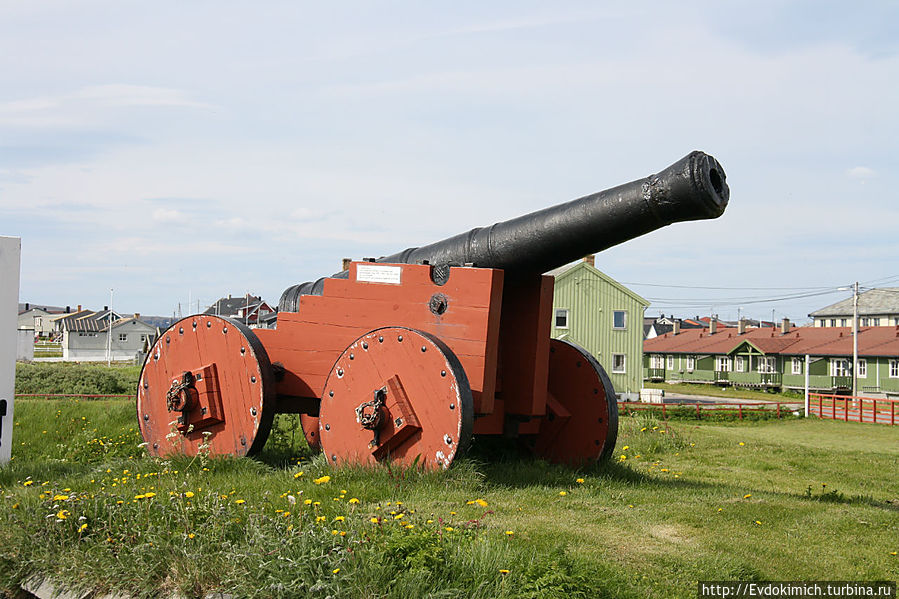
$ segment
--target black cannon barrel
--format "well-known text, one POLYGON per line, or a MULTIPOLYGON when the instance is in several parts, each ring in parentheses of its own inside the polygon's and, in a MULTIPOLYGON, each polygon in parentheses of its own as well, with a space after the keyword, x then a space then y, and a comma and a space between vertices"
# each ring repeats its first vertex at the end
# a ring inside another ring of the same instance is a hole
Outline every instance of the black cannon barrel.
MULTIPOLYGON (((513 275, 519 273, 543 273, 591 253, 595 253, 675 222, 715 218, 723 213, 730 198, 724 170, 715 158, 702 152, 696 150, 657 174, 568 202, 482 228, 478 228, 422 247, 410 248, 396 254, 379 258, 376 262, 413 264, 427 263, 439 268, 468 264, 479 267, 500 268, 513 275)), ((317 281, 293 286, 283 292, 279 305, 280 310, 297 311, 300 295, 321 294, 324 278, 317 281)), ((346 272, 334 274, 332 278, 346 278, 346 272)))

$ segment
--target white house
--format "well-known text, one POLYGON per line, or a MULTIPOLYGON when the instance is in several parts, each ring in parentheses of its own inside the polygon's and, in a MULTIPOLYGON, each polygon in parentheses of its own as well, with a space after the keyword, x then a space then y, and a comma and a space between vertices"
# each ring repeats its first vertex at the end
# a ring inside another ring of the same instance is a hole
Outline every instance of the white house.
POLYGON ((107 324, 109 312, 95 313, 99 318, 84 317, 76 319, 67 319, 65 323, 62 343, 63 359, 67 361, 101 361, 109 359, 114 361, 133 360, 150 344, 154 343, 157 333, 157 328, 141 321, 138 313, 131 317, 114 320, 110 328, 107 324))

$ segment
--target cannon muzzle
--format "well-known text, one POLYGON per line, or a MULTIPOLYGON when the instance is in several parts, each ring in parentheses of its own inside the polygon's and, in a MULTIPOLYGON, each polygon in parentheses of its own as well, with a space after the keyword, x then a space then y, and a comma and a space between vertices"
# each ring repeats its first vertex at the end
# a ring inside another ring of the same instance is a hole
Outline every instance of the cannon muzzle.
MULTIPOLYGON (((477 228, 441 241, 380 258, 376 262, 413 264, 428 263, 441 270, 449 266, 472 265, 478 267, 503 269, 509 275, 543 273, 591 253, 595 253, 675 222, 716 218, 724 212, 730 197, 724 170, 714 157, 699 151, 695 151, 656 174, 568 202, 482 228, 477 228)), ((283 292, 278 308, 283 311, 298 311, 300 295, 321 294, 324 278, 317 281, 293 286, 283 292)), ((335 274, 331 278, 345 278, 345 272, 335 274)))

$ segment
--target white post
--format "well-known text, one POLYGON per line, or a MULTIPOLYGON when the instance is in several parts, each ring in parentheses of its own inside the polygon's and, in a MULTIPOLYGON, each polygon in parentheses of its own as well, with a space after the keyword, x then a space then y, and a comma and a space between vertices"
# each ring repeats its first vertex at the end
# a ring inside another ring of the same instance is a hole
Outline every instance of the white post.
POLYGON ((110 366, 111 362, 112 347, 111 343, 112 327, 113 296, 113 290, 111 287, 110 292, 110 300, 109 311, 107 315, 108 332, 107 337, 107 366, 110 366))
POLYGON ((810 402, 809 390, 810 384, 810 377, 809 373, 810 361, 810 355, 807 354, 805 357, 805 384, 804 405, 805 409, 804 416, 809 418, 810 402))
POLYGON ((11 457, 14 409, 14 390, 18 303, 20 271, 21 239, 14 237, 0 237, 0 464, 8 463, 11 457))
POLYGON ((857 401, 853 398, 857 397, 857 383, 858 343, 858 310, 859 288, 859 284, 857 281, 854 286, 853 307, 854 307, 853 324, 853 351, 852 374, 852 387, 853 405, 857 401))

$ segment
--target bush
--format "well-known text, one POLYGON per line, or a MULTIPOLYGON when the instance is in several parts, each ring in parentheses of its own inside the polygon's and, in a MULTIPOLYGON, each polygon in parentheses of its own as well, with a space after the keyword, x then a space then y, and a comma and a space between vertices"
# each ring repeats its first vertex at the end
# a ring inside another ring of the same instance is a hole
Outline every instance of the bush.
POLYGON ((104 365, 94 365, 70 363, 16 363, 15 393, 24 394, 132 394, 136 393, 137 384, 140 368, 136 366, 120 366, 108 367, 104 365))

